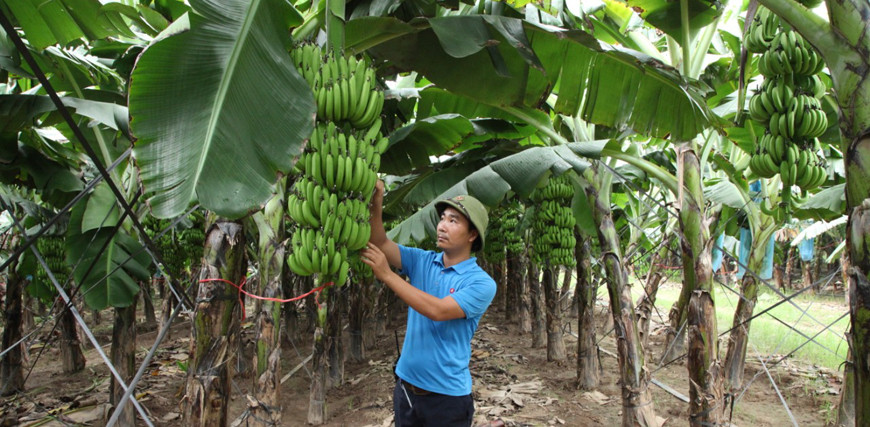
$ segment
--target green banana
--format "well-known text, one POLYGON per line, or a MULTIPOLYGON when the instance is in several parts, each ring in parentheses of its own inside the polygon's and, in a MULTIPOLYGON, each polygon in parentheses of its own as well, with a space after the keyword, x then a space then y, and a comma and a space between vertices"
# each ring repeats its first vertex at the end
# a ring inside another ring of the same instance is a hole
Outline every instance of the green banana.
POLYGON ((335 189, 335 180, 336 176, 335 165, 335 160, 331 154, 326 154, 325 161, 326 168, 325 169, 325 181, 327 189, 335 189))
POLYGON ((358 147, 359 143, 356 136, 353 134, 348 134, 348 149, 347 156, 352 159, 358 156, 357 155, 358 147))
POLYGON ((336 240, 339 244, 346 244, 349 240, 352 229, 352 224, 353 220, 349 215, 345 215, 342 223, 341 232, 339 236, 336 240))
POLYGON ((349 120, 353 123, 357 122, 364 116, 366 107, 370 100, 373 94, 371 86, 373 82, 364 76, 361 76, 362 81, 360 89, 360 95, 358 98, 357 102, 354 106, 354 112, 349 115, 349 120))
POLYGON ((369 127, 380 114, 383 106, 384 94, 381 90, 375 90, 370 98, 365 108, 363 115, 359 120, 355 121, 352 118, 352 123, 359 128, 364 128, 369 127))

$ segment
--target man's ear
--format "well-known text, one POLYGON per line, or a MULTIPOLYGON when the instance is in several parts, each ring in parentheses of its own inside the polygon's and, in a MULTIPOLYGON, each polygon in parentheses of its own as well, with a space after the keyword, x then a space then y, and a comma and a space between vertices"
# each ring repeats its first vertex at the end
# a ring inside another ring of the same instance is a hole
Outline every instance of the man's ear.
POLYGON ((475 229, 473 230, 471 230, 469 242, 473 243, 475 240, 475 239, 479 237, 479 231, 475 229))

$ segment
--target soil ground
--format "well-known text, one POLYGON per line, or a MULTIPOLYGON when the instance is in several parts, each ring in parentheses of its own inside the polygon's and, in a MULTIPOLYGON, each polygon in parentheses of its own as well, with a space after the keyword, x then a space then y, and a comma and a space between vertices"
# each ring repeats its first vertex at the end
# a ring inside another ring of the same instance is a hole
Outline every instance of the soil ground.
MULTIPOLYGON (((602 363, 601 386, 593 392, 576 391, 576 340, 571 334, 577 330, 577 319, 567 319, 564 338, 568 352, 568 360, 548 362, 545 348, 530 348, 531 337, 505 321, 505 314, 493 307, 482 320, 472 345, 473 355, 471 363, 476 409, 475 425, 485 425, 498 420, 509 426, 613 426, 621 424, 621 402, 613 335, 605 336, 608 311, 600 306, 597 318, 602 363)), ((28 378, 26 392, 0 400, 0 425, 103 425, 108 408, 108 369, 89 345, 85 345, 88 365, 84 371, 71 375, 61 373, 57 347, 53 344, 42 354, 28 378)), ((839 373, 786 360, 765 372, 758 357, 750 356, 745 378, 752 383, 733 407, 731 422, 737 426, 820 426, 828 424, 836 414, 835 408, 841 381, 839 373)), ((328 391, 328 426, 389 426, 392 421, 392 365, 396 354, 393 330, 398 330, 400 340, 404 333, 403 319, 396 319, 368 352, 365 362, 345 362, 345 383, 328 391)), ((189 322, 182 320, 173 327, 170 337, 164 341, 138 387, 137 397, 156 426, 182 426, 180 403, 182 399, 189 339, 189 322)), ((296 372, 282 385, 283 426, 307 425, 310 364, 296 372)), ((677 363, 661 368, 654 363, 662 352, 663 328, 654 323, 651 337, 653 357, 647 363, 653 379, 679 394, 688 395, 688 382, 685 363, 677 363)), ((666 426, 688 425, 688 405, 673 394, 656 385, 651 385, 655 411, 666 426)), ((250 360, 250 351, 242 350, 239 359, 239 374, 234 378, 228 424, 232 424, 244 410, 251 379, 245 372, 250 360)), ((295 346, 283 350, 283 375, 300 365, 312 349, 310 341, 298 340, 295 346)), ((138 337, 138 356, 140 362, 156 337, 155 327, 143 327, 138 337)), ((95 327, 107 353, 111 336, 111 311, 105 311, 102 324, 95 327)), ((30 348, 30 364, 35 360, 39 345, 30 348)), ((779 359, 770 354, 765 363, 779 359)), ((252 335, 248 326, 244 342, 252 335)))

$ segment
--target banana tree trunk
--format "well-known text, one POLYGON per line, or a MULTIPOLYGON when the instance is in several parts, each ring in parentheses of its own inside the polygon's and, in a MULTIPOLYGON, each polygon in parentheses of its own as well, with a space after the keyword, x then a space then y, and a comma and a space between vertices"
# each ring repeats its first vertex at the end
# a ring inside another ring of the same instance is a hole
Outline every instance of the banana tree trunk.
POLYGON ((649 389, 650 379, 649 372, 646 368, 635 321, 634 308, 626 273, 622 263, 618 234, 614 225, 610 205, 610 178, 599 177, 598 164, 594 163, 585 173, 589 184, 584 188, 591 203, 604 265, 607 273, 607 284, 610 300, 616 338, 623 406, 622 414, 623 426, 659 426, 655 415, 651 393, 649 389))
POLYGON ((83 353, 75 318, 67 305, 60 304, 60 308, 61 312, 59 320, 60 332, 60 350, 62 361, 63 373, 74 373, 83 370, 86 364, 86 360, 83 353))
MULTIPOLYGON (((261 426, 280 425, 282 413, 280 394, 281 334, 281 324, 282 304, 274 301, 263 300, 257 305, 256 320, 256 333, 253 382, 252 386, 256 400, 256 405, 249 400, 248 407, 250 415, 247 420, 249 425, 261 426)), ((274 196, 267 203, 262 213, 255 214, 254 219, 259 231, 259 285, 258 294, 266 298, 280 299, 284 296, 282 286, 285 255, 283 217, 283 197, 274 196)))
POLYGON ((777 265, 775 265, 773 269, 773 279, 775 284, 777 288, 784 291, 786 289, 785 287, 784 270, 777 265))
MULTIPOLYGON (((865 425, 870 422, 870 198, 864 198, 859 205, 853 205, 848 219, 846 232, 850 258, 850 267, 848 271, 849 283, 849 299, 851 323, 850 335, 854 366, 855 408, 856 425, 865 425)), ((855 174, 858 170, 863 176, 858 179, 870 180, 870 137, 866 137, 853 144, 846 156, 853 161, 847 160, 847 174, 855 174)), ((851 176, 847 182, 847 201, 851 190, 860 185, 863 191, 869 190, 867 181, 855 184, 851 176)), ((851 196, 856 198, 863 197, 870 193, 865 192, 862 196, 851 196)))
POLYGON ((374 315, 376 307, 377 295, 377 287, 372 279, 364 289, 364 312, 361 321, 362 342, 363 360, 366 355, 366 349, 375 348, 377 336, 376 322, 374 322, 374 315))
POLYGON ((651 354, 648 345, 650 324, 658 289, 660 285, 664 280, 666 276, 661 266, 669 251, 671 240, 674 234, 670 234, 666 241, 653 256, 650 263, 650 268, 644 288, 644 294, 637 306, 638 329, 641 339, 641 345, 648 356, 651 354))
MULTIPOLYGON (((293 348, 298 339, 302 337, 302 330, 305 329, 301 327, 298 302, 283 304, 282 310, 284 321, 284 338, 286 347, 293 348)), ((298 276, 289 269, 285 269, 287 275, 282 285, 284 295, 297 295, 304 292, 313 287, 313 283, 310 276, 298 276)))
POLYGON ((841 386, 838 408, 837 419, 834 425, 838 427, 848 427, 860 425, 855 423, 855 379, 853 365, 853 360, 851 350, 849 350, 844 367, 843 382, 841 386))
POLYGON ((801 271, 802 275, 801 282, 801 286, 803 287, 812 285, 813 291, 817 293, 821 290, 819 287, 820 284, 816 284, 814 279, 813 270, 813 266, 811 262, 801 261, 801 271))
POLYGON ((326 335, 327 321, 330 309, 331 297, 329 290, 324 290, 319 297, 318 304, 316 308, 312 363, 313 375, 309 390, 308 423, 314 425, 322 425, 327 419, 326 393, 327 387, 328 363, 329 357, 328 350, 329 339, 326 335))
POLYGON ((566 359, 566 351, 562 331, 562 322, 560 298, 560 293, 557 281, 559 274, 559 268, 552 266, 545 266, 543 270, 542 286, 544 290, 546 307, 547 354, 548 361, 562 361, 566 359))
POLYGON ((13 261, 8 267, 5 302, 4 323, 2 341, 2 349, 10 349, 0 361, 0 395, 7 396, 24 390, 24 378, 22 369, 23 343, 12 346, 21 339, 22 331, 22 291, 26 281, 17 272, 18 261, 13 261))
MULTIPOLYGON (((682 288, 679 296, 670 309, 668 317, 668 326, 665 338, 664 351, 659 363, 665 364, 671 362, 685 354, 687 308, 689 300, 691 296, 692 288, 687 286, 687 281, 690 274, 686 273, 686 267, 684 263, 682 270, 684 274, 682 288)), ((692 281, 695 275, 691 275, 692 281)))
POLYGON ((517 323, 520 313, 520 291, 519 286, 522 281, 523 275, 518 264, 519 255, 508 252, 505 259, 505 268, 506 274, 504 279, 505 287, 505 319, 508 324, 517 323))
MULTIPOLYGON (((137 331, 136 330, 136 303, 138 298, 134 298, 132 304, 127 307, 115 307, 112 341, 110 356, 113 366, 128 385, 136 373, 136 360, 135 356, 137 331)), ((118 425, 127 426, 135 426, 136 413, 132 403, 128 400, 118 419, 118 425)), ((110 400, 112 405, 116 406, 126 392, 113 377, 110 386, 110 400)))
POLYGON ((700 161, 693 142, 687 142, 677 147, 678 165, 681 175, 679 220, 683 270, 684 274, 683 293, 691 289, 686 312, 687 334, 689 341, 687 364, 690 381, 690 426, 718 425, 722 414, 717 407, 721 402, 722 393, 721 368, 718 358, 718 339, 713 292, 712 251, 713 240, 710 235, 704 208, 703 186, 700 161))
POLYGON ((245 275, 246 267, 244 228, 240 222, 219 219, 208 227, 205 242, 203 261, 200 272, 193 322, 185 401, 184 426, 226 426, 230 394, 230 382, 233 375, 232 369, 239 345, 239 324, 240 312, 238 290, 224 282, 208 279, 220 279, 239 284, 245 275))
POLYGON ((533 262, 529 262, 528 276, 530 303, 531 303, 532 325, 531 331, 532 339, 531 348, 543 348, 546 344, 546 340, 545 307, 544 298, 540 276, 540 270, 533 262))
POLYGON ((145 323, 152 326, 157 324, 155 309, 151 293, 152 291, 151 281, 150 280, 146 283, 140 283, 141 287, 141 292, 143 303, 143 314, 145 318, 145 323))
POLYGON ((559 302, 560 312, 562 313, 569 312, 569 317, 572 310, 572 306, 574 301, 573 294, 569 298, 569 294, 571 290, 572 278, 571 269, 566 269, 563 273, 563 280, 561 288, 559 294, 559 302))
POLYGON ((507 308, 507 284, 505 278, 506 271, 505 260, 491 263, 492 277, 497 283, 497 291, 492 304, 493 307, 497 307, 506 313, 507 308))
POLYGON ((371 327, 366 328, 366 320, 371 318, 373 292, 372 292, 374 285, 370 279, 365 279, 351 278, 355 283, 349 284, 350 289, 348 289, 349 297, 348 318, 349 340, 348 357, 351 361, 359 363, 365 361, 367 343, 364 337, 364 330, 370 332, 374 329, 371 327))
POLYGON ((752 272, 762 271, 767 246, 770 238, 775 230, 774 220, 768 216, 762 215, 764 223, 759 225, 760 230, 757 236, 752 237, 752 243, 746 272, 742 278, 741 291, 742 296, 738 302, 735 312, 724 363, 725 379, 725 385, 730 395, 736 393, 742 385, 750 324, 749 320, 752 316, 757 299, 759 284, 752 272))
POLYGON ((793 282, 792 277, 794 273, 794 256, 795 248, 789 244, 787 244, 785 252, 786 254, 785 273, 784 271, 783 288, 786 289, 793 289, 793 282))
POLYGON ((343 322, 346 303, 344 293, 334 291, 330 293, 330 315, 327 319, 327 332, 328 340, 327 347, 329 356, 328 365, 328 388, 340 387, 344 381, 345 366, 344 361, 344 342, 342 338, 343 332, 343 322))
POLYGON ((39 303, 28 293, 24 291, 23 296, 22 321, 21 331, 29 331, 33 329, 35 325, 34 316, 34 305, 39 303))
POLYGON ((515 288, 517 308, 517 317, 516 322, 520 330, 524 333, 530 333, 532 329, 531 302, 529 295, 529 284, 527 275, 529 270, 527 267, 527 259, 524 254, 509 254, 509 279, 513 288, 515 288))
MULTIPOLYGON (((160 294, 161 298, 161 314, 158 326, 158 330, 163 330, 163 329, 169 321, 174 307, 177 303, 174 295, 168 288, 165 283, 164 279, 160 278, 159 286, 161 290, 160 294)), ((172 330, 170 328, 167 332, 166 338, 170 338, 172 330)))
POLYGON ((579 233, 575 232, 576 241, 575 254, 577 261, 576 269, 577 273, 577 281, 575 289, 578 312, 577 319, 578 342, 577 347, 577 388, 581 390, 592 390, 598 387, 600 382, 600 368, 596 338, 594 311, 596 297, 594 287, 591 280, 591 259, 589 247, 589 239, 579 233))
POLYGON ((389 308, 390 296, 395 294, 383 285, 379 285, 377 289, 374 308, 375 316, 374 329, 375 327, 376 336, 380 337, 387 335, 387 325, 389 321, 389 308))

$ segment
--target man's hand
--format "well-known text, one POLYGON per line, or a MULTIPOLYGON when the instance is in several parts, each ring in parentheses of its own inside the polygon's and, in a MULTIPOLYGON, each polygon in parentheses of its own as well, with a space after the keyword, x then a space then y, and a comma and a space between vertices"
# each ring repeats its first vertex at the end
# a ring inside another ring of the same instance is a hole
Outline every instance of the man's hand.
POLYGON ((378 280, 384 281, 387 276, 392 273, 385 254, 378 246, 370 242, 361 251, 361 260, 370 267, 378 280))

